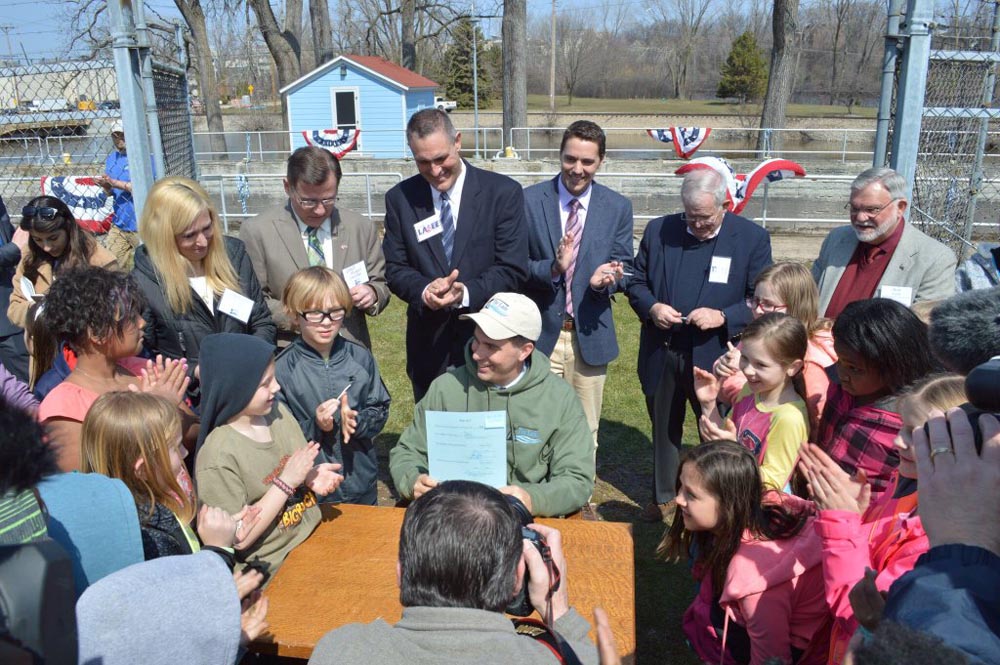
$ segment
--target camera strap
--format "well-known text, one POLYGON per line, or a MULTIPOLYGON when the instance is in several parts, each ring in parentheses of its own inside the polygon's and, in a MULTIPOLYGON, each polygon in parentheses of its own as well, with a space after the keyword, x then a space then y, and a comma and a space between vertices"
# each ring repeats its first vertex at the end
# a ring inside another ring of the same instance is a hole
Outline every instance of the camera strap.
POLYGON ((551 629, 544 623, 536 619, 526 618, 510 618, 518 635, 529 637, 546 646, 558 661, 564 665, 581 665, 581 662, 575 652, 566 640, 555 631, 551 629))

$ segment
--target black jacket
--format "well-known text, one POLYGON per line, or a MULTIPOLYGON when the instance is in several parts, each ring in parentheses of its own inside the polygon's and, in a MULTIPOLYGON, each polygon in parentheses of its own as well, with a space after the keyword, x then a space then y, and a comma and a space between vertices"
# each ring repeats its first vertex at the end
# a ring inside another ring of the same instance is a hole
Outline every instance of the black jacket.
POLYGON ((7 316, 7 311, 12 290, 12 278, 21 259, 21 252, 19 247, 12 242, 14 230, 2 198, 0 198, 0 337, 6 337, 10 335, 23 333, 22 329, 11 323, 7 316))
POLYGON ((218 311, 218 298, 216 298, 214 313, 210 312, 200 297, 192 292, 192 304, 188 311, 179 313, 173 311, 160 284, 160 277, 150 258, 145 246, 138 247, 135 253, 135 266, 132 274, 148 302, 142 316, 146 323, 144 331, 144 346, 150 353, 172 358, 187 358, 191 373, 198 364, 201 339, 210 334, 224 332, 248 334, 261 338, 271 344, 275 342, 276 329, 243 243, 239 240, 226 236, 225 241, 226 252, 238 276, 241 293, 255 302, 247 324, 218 311))
POLYGON ((388 419, 390 396, 380 376, 374 357, 367 349, 342 337, 336 339, 327 361, 298 337, 280 353, 276 361, 275 374, 281 389, 278 398, 289 407, 307 439, 321 443, 321 461, 341 463, 344 480, 336 492, 328 497, 329 501, 377 505, 377 489, 378 463, 374 439, 388 419), (357 413, 357 429, 345 446, 342 441, 339 410, 334 411, 334 431, 324 433, 316 423, 315 412, 318 405, 339 395, 348 386, 348 402, 357 413))

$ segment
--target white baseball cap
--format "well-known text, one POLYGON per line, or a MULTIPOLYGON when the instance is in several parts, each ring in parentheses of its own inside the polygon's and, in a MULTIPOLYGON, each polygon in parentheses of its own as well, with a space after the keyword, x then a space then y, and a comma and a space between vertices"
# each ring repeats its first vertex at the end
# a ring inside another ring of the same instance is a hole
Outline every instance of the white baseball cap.
POLYGON ((116 120, 112 123, 111 130, 112 134, 116 133, 120 133, 124 134, 124 128, 123 124, 121 120, 116 120))
POLYGON ((538 307, 530 298, 518 293, 497 293, 488 301, 478 313, 461 315, 460 318, 474 321, 489 338, 500 341, 519 335, 535 342, 541 334, 541 317, 538 307))

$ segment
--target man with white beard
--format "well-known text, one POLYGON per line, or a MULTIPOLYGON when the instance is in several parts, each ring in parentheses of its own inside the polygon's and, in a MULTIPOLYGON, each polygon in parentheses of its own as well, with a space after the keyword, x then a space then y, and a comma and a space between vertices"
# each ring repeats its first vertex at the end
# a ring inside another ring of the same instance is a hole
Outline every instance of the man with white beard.
POLYGON ((872 168, 861 173, 852 183, 849 203, 844 207, 850 214, 851 226, 837 227, 829 233, 812 268, 812 273, 820 292, 820 315, 835 319, 849 302, 875 297, 885 297, 900 302, 908 307, 919 301, 943 299, 955 294, 954 277, 956 258, 951 250, 905 221, 907 184, 903 176, 889 168, 872 168))

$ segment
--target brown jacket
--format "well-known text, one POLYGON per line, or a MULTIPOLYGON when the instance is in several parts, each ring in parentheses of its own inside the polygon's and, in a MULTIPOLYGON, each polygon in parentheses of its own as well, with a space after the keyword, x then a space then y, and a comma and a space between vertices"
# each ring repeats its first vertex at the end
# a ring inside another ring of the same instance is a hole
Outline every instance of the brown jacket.
MULTIPOLYGON (((27 258, 27 251, 18 266, 13 279, 13 288, 10 299, 7 315, 12 323, 23 328, 25 324, 28 310, 32 302, 24 293, 21 286, 21 281, 24 276, 24 265, 27 258)), ((94 250, 88 260, 91 266, 113 269, 118 269, 118 264, 114 255, 106 249, 95 242, 94 250)), ((53 272, 52 263, 48 261, 40 264, 33 286, 36 294, 42 295, 48 292, 53 280, 53 272)))

